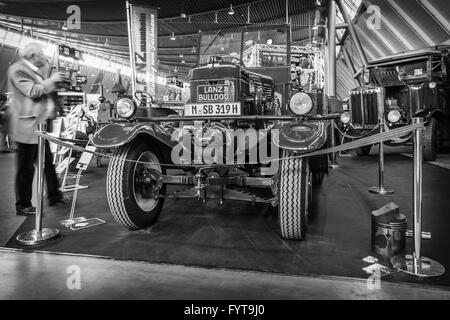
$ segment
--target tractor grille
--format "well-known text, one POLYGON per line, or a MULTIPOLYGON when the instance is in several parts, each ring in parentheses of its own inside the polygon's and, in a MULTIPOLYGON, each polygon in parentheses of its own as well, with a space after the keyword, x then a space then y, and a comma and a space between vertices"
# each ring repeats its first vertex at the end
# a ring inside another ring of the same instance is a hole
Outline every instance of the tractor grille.
POLYGON ((378 124, 378 116, 379 112, 378 107, 380 99, 383 101, 381 90, 371 89, 362 88, 351 91, 351 102, 352 124, 358 126, 373 126, 378 124))
POLYGON ((263 91, 264 95, 268 98, 266 99, 272 99, 272 87, 270 85, 264 84, 263 87, 263 91))

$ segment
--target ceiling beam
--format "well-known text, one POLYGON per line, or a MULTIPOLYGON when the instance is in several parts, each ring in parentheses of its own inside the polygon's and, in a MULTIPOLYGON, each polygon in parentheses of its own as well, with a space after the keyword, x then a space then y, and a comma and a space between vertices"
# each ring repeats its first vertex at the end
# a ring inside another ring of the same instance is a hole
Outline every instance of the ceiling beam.
POLYGON ((380 56, 384 56, 385 55, 383 51, 372 41, 372 39, 366 35, 359 25, 355 25, 355 29, 359 32, 358 33, 359 38, 361 38, 365 40, 366 44, 367 44, 372 47, 373 50, 368 50, 367 46, 365 50, 364 49, 366 55, 370 56, 371 60, 373 60, 379 57, 380 56), (377 52, 379 56, 374 56, 373 51, 375 51, 377 52))
MULTIPOLYGON (((44 40, 49 40, 55 42, 66 42, 69 44, 78 46, 87 52, 95 54, 107 54, 107 55, 122 59, 128 59, 128 54, 124 52, 123 53, 116 51, 118 50, 113 50, 106 48, 99 47, 91 44, 81 43, 78 41, 74 41, 70 39, 66 40, 55 35, 46 34, 38 31, 34 31, 34 34, 44 40)), ((18 28, 13 26, 9 27, 19 33, 22 31, 18 28)))
MULTIPOLYGON (((195 13, 189 13, 191 14, 186 13, 187 17, 193 17, 211 14, 216 12, 225 11, 229 9, 230 7, 228 6, 224 8, 223 8, 195 13)), ((235 10, 242 7, 245 7, 261 3, 266 1, 268 0, 256 0, 258 1, 254 1, 239 5, 234 5, 233 8, 235 10)), ((181 19, 180 15, 176 16, 175 16, 163 18, 158 19, 158 20, 163 21, 169 21, 177 19, 181 19)), ((274 0, 269 0, 272 1, 274 0)))
MULTIPOLYGON (((414 47, 409 41, 402 33, 402 32, 391 23, 390 19, 387 19, 385 15, 381 15, 381 21, 384 26, 395 36, 406 49, 410 51, 415 49, 415 45, 414 47)), ((373 5, 372 0, 365 0, 366 7, 367 6, 373 5)))
MULTIPOLYGON (((121 23, 126 24, 127 22, 125 18, 125 20, 121 19, 105 20, 85 20, 83 19, 82 23, 93 24, 114 24, 121 23)), ((2 13, 1 15, 4 16, 15 17, 20 19, 29 20, 39 20, 41 19, 38 17, 34 17, 23 15, 11 15, 2 13)), ((45 20, 45 21, 54 22, 64 23, 66 20, 66 18, 61 19, 49 18, 45 17, 47 18, 40 18, 45 20)))
POLYGON ((374 28, 375 29, 369 30, 369 31, 373 32, 379 40, 383 43, 385 47, 389 50, 390 54, 395 54, 396 52, 395 48, 392 42, 383 35, 378 29, 374 28))
POLYGON ((424 42, 426 44, 429 46, 434 46, 436 45, 434 41, 429 37, 427 33, 423 31, 423 30, 416 22, 412 17, 408 15, 404 9, 393 0, 387 0, 386 2, 392 7, 393 11, 397 13, 406 23, 412 31, 416 33, 424 42))
POLYGON ((450 23, 448 19, 440 13, 438 9, 428 0, 418 0, 419 4, 428 11, 431 16, 438 22, 447 33, 448 34, 450 34, 450 23))
MULTIPOLYGON (((219 29, 223 31, 239 30, 244 27, 252 27, 266 25, 264 26, 269 26, 273 24, 279 22, 278 25, 284 25, 285 23, 284 18, 284 13, 280 16, 272 16, 267 19, 263 21, 259 21, 253 22, 249 24, 245 23, 234 23, 236 24, 224 23, 229 26, 216 27, 211 29, 207 29, 199 28, 203 32, 217 32, 219 29)), ((175 34, 176 37, 189 37, 198 36, 199 32, 179 34, 175 34)), ((164 34, 162 35, 158 35, 159 38, 170 38, 172 34, 164 34)), ((290 16, 297 16, 303 13, 295 13, 290 16)), ((195 25, 195 22, 191 23, 195 25)), ((212 22, 209 24, 213 24, 212 22)))
POLYGON ((15 25, 36 29, 40 29, 57 32, 65 33, 69 33, 76 34, 80 36, 93 37, 117 38, 123 39, 127 39, 129 37, 126 35, 102 34, 85 33, 72 30, 65 31, 58 27, 50 27, 46 26, 38 25, 23 23, 20 21, 12 21, 8 19, 0 18, 0 22, 15 24, 15 25))

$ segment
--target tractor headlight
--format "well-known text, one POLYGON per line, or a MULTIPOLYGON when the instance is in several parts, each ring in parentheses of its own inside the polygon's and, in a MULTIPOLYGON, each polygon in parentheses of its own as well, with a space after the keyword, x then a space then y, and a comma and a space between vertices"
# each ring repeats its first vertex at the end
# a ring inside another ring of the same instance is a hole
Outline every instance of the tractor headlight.
POLYGON ((131 117, 135 114, 137 109, 136 105, 132 99, 128 98, 122 98, 117 102, 116 107, 117 112, 118 116, 122 118, 126 118, 126 119, 131 117))
POLYGON ((309 113, 313 108, 313 103, 312 99, 308 94, 302 92, 298 93, 297 93, 291 98, 290 103, 290 108, 293 113, 298 116, 305 115, 309 113))
POLYGON ((388 118, 389 122, 394 123, 396 123, 400 121, 401 117, 401 115, 399 111, 397 110, 391 110, 388 114, 388 118))
POLYGON ((341 114, 340 119, 343 124, 347 124, 350 123, 351 119, 351 116, 349 112, 345 112, 341 114))

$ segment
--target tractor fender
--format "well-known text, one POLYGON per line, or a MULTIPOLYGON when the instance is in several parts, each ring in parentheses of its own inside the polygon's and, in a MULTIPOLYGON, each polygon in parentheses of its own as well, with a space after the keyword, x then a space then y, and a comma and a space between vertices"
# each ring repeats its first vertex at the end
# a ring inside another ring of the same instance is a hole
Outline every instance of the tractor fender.
POLYGON ((279 140, 273 142, 281 149, 293 151, 297 153, 302 153, 311 152, 319 149, 327 143, 327 127, 325 123, 321 122, 279 122, 272 130, 276 129, 279 130, 279 140))
POLYGON ((178 142, 172 141, 170 132, 155 122, 148 122, 143 123, 114 123, 107 125, 99 130, 94 136, 92 140, 93 145, 98 148, 103 149, 115 148, 126 144, 136 139, 138 136, 154 140, 159 144, 166 147, 171 148, 178 142))

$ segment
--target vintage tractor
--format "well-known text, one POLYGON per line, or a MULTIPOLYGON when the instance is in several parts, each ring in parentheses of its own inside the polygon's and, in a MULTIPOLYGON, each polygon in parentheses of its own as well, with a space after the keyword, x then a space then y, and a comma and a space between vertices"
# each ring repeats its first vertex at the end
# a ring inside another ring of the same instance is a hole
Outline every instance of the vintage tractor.
MULTIPOLYGON (((351 91, 350 102, 350 112, 345 118, 348 126, 347 131, 351 134, 357 136, 363 136, 380 131, 376 127, 381 123, 386 124, 387 130, 410 124, 413 117, 424 117, 426 128, 423 135, 424 147, 424 158, 427 162, 436 160, 438 149, 450 136, 450 78, 449 74, 450 62, 448 47, 436 47, 403 53, 373 61, 368 66, 369 84, 351 91)), ((387 143, 393 145, 401 145, 410 142, 410 136, 387 143)), ((366 146, 356 150, 358 155, 368 155, 372 146, 366 146)))
POLYGON ((184 107, 184 115, 180 116, 172 110, 163 108, 149 108, 145 117, 136 117, 137 103, 131 98, 124 98, 117 102, 116 109, 119 119, 98 131, 93 140, 94 145, 99 148, 115 148, 114 157, 109 164, 107 175, 107 197, 112 214, 119 223, 131 229, 142 229, 155 222, 161 212, 164 200, 185 198, 203 200, 216 199, 221 203, 225 200, 238 200, 271 205, 278 210, 281 234, 284 239, 299 240, 305 238, 308 218, 312 205, 312 190, 313 182, 320 184, 328 169, 327 156, 301 157, 305 153, 323 148, 327 143, 328 119, 339 118, 340 114, 321 115, 325 99, 321 91, 308 92, 300 91, 291 96, 290 83, 289 25, 268 27, 273 42, 284 40, 285 51, 276 65, 271 67, 246 67, 238 49, 252 44, 245 38, 258 31, 247 28, 233 34, 218 33, 209 40, 204 34, 199 46, 199 64, 190 71, 191 99, 184 107), (190 187, 181 191, 167 192, 167 185, 182 185, 190 187), (173 168, 182 169, 182 173, 171 173, 173 168), (266 193, 260 193, 257 189, 265 189, 266 193))

